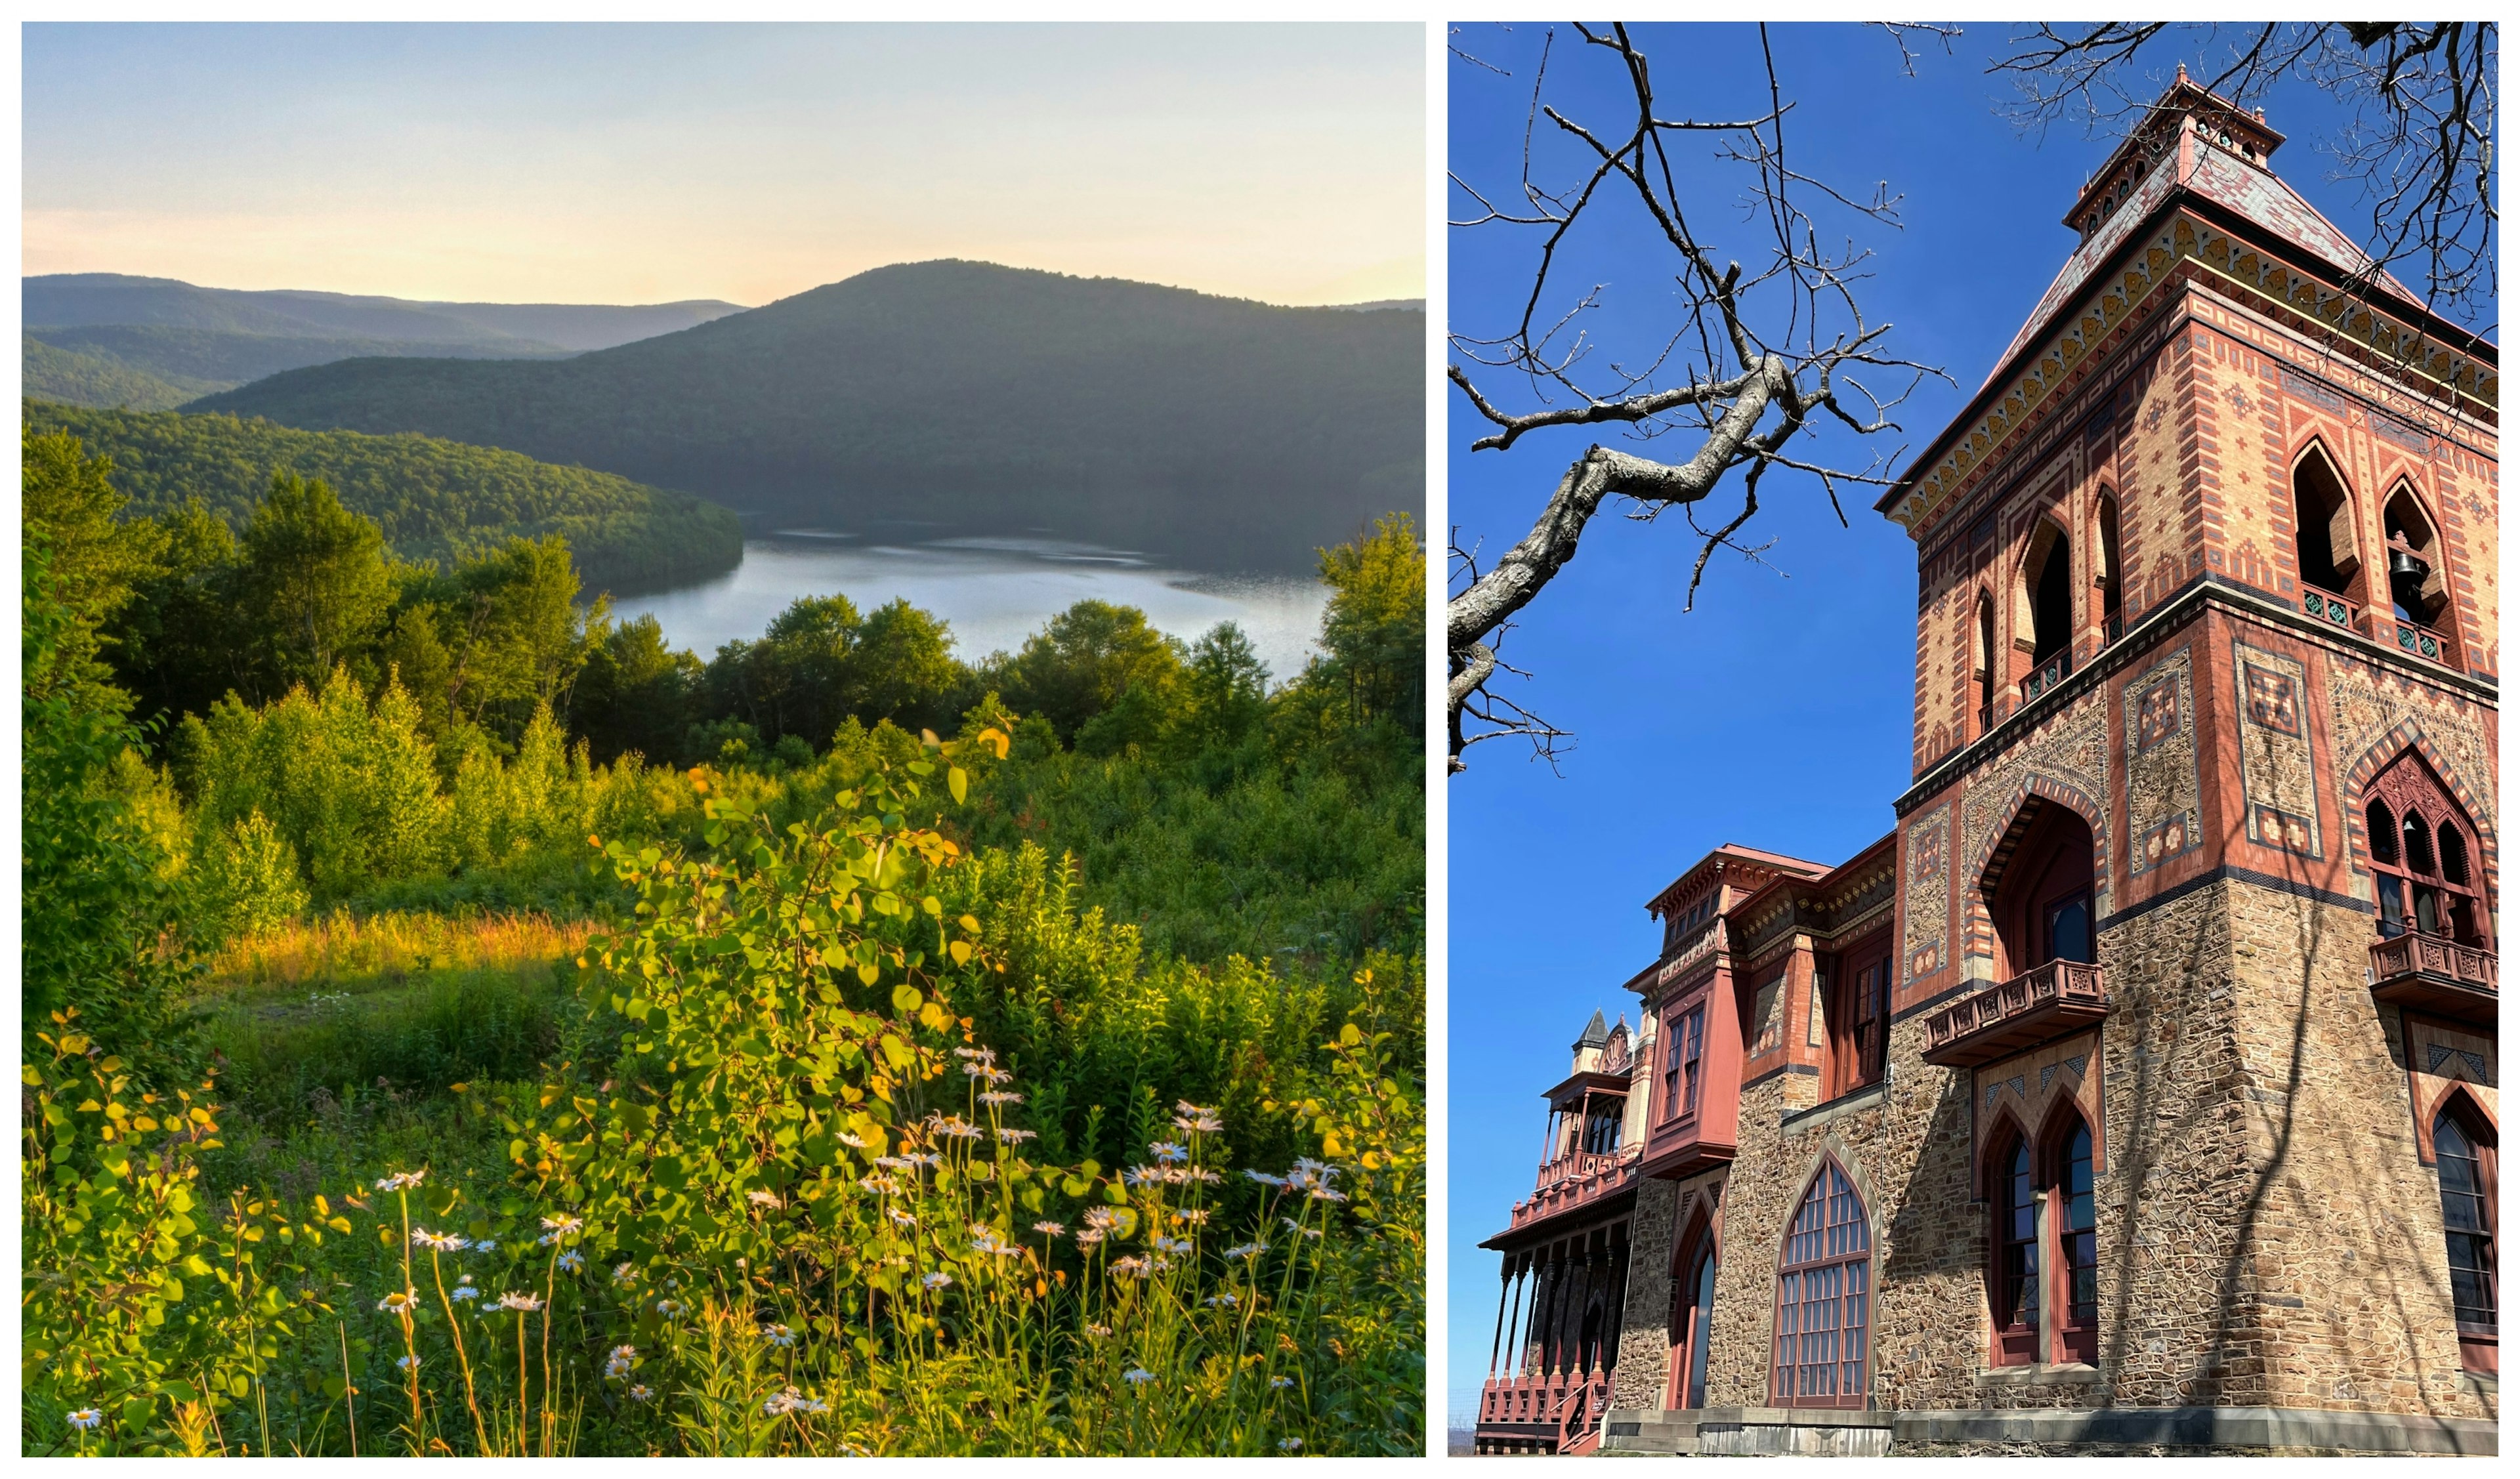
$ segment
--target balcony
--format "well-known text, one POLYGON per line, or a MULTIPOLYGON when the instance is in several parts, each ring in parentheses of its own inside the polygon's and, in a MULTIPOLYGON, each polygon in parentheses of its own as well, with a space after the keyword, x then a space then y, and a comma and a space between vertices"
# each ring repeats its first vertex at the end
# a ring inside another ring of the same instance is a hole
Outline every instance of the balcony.
POLYGON ((2433 935, 2410 932, 2374 942, 2369 948, 2371 991, 2375 1001, 2490 1026, 2496 1023, 2498 999, 2497 956, 2494 952, 2433 935))
POLYGON ((2302 594, 2302 609, 2305 614, 2323 621, 2341 630, 2368 633, 2369 629, 2362 619, 2362 607, 2341 596, 2306 587, 2302 594))
POLYGON ((1634 1182, 1642 1147, 1638 1144, 1607 1152, 1573 1152, 1543 1165, 1534 1195, 1514 1205, 1508 1232, 1598 1199, 1634 1182))
POLYGON ((1977 1066, 2101 1021, 2109 1010, 2099 965, 2060 961, 2048 963, 2011 979, 1971 994, 1926 1018, 1925 1062, 1948 1066, 1977 1066))
POLYGON ((1598 1422, 1609 1399, 1609 1371, 1598 1367, 1588 1371, 1572 1368, 1489 1378, 1482 1387, 1475 1439, 1481 1453, 1585 1453, 1598 1441, 1598 1422))
POLYGON ((2408 654, 2447 666, 2452 665, 2452 651, 2449 640, 2439 632, 2421 623, 2393 618, 2380 624, 2375 636, 2376 640, 2387 641, 2394 640, 2396 646, 2408 654))
POLYGON ((2069 650, 2054 654, 2042 663, 2021 682, 2022 701, 2026 704, 2044 694, 2056 688, 2072 672, 2072 657, 2069 650))

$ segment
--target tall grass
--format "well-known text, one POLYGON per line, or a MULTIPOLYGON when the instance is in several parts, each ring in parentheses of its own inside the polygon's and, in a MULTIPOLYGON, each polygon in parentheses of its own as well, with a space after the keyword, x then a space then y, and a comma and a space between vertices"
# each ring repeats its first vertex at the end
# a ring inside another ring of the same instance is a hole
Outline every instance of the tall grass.
POLYGON ((339 910, 225 943, 210 959, 206 985, 213 996, 259 997, 308 991, 350 991, 401 986, 412 977, 434 971, 535 971, 579 953, 598 926, 586 919, 556 919, 544 914, 483 914, 450 917, 433 913, 390 912, 361 917, 339 910))

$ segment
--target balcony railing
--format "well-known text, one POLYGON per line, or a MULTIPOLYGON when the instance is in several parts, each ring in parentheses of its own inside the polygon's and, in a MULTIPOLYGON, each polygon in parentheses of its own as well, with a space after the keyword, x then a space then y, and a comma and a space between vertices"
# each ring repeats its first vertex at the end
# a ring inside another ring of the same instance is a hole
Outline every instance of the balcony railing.
POLYGON ((1579 1444, 1586 1429, 1597 1429, 1599 1414, 1608 1402, 1609 1384, 1607 1368, 1597 1367, 1589 1370, 1573 1368, 1488 1379, 1483 1386, 1477 1419, 1479 1429, 1513 1429, 1505 1435, 1527 1440, 1543 1436, 1529 1429, 1542 1428, 1563 1453, 1571 1440, 1579 1444))
POLYGON ((2498 1000, 2498 962, 2494 951, 2458 943, 2437 935, 2410 932, 2376 941, 2369 947, 2372 994, 2380 1002, 2431 1011, 2468 1021, 2496 1022, 2498 1000))
POLYGON ((2302 608, 2304 613, 2346 631, 2367 631, 2362 620, 2361 606, 2340 596, 2313 589, 2304 589, 2302 596, 2302 608))
POLYGON ((2382 632, 2394 634, 2394 642, 2404 652, 2449 666, 2452 662, 2450 642, 2440 633, 2425 624, 2393 618, 2381 628, 2382 632))
POLYGON ((2054 654, 2039 665, 2021 684, 2024 704, 2033 700, 2041 695, 2057 687, 2072 670, 2072 657, 2069 650, 2054 654))
POLYGON ((1950 1066, 1975 1066, 2101 1020, 2108 1010, 2100 966, 2090 964, 2060 961, 2040 965, 2016 977, 1968 995, 1926 1018, 1925 1061, 1950 1066))
POLYGON ((1610 1152, 1574 1152, 1542 1165, 1535 1194, 1514 1206, 1508 1226, 1509 1230, 1594 1200, 1633 1181, 1642 1147, 1641 1143, 1610 1152))

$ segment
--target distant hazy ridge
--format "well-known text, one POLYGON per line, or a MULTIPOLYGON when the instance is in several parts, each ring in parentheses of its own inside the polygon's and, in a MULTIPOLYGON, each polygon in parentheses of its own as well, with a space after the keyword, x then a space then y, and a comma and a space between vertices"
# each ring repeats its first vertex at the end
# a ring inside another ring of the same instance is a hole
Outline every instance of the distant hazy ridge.
MULTIPOLYGON (((561 361, 362 358, 289 371, 196 403, 302 427, 420 432, 604 470, 744 508, 853 530, 878 520, 919 520, 940 529, 1035 531, 1170 554, 1213 567, 1293 568, 1384 512, 1423 513, 1423 308, 1372 311, 1285 308, 1140 284, 947 261, 887 267, 713 322, 561 361)), ((248 294, 292 314, 303 301, 442 311, 476 305, 410 304, 314 294, 248 294)), ((327 331, 419 337, 380 317, 327 321, 327 331)), ((558 337, 568 325, 518 316, 496 320, 503 333, 558 337)))

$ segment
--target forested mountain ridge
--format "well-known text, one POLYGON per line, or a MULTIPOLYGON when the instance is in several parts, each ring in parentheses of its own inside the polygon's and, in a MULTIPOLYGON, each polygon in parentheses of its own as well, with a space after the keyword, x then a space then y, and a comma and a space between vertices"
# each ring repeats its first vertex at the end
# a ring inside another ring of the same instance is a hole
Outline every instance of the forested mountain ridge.
POLYGON ((228 385, 172 379, 134 367, 112 356, 91 354, 63 348, 27 333, 22 336, 22 387, 26 396, 68 405, 138 410, 165 410, 228 385))
POLYGON ((522 353, 600 349, 688 327, 742 310, 739 305, 709 299, 649 305, 463 303, 292 290, 248 291, 204 288, 175 280, 105 273, 33 276, 22 280, 22 323, 30 329, 116 325, 145 325, 283 337, 357 338, 473 344, 512 339, 522 353))
POLYGON ((311 428, 420 432, 593 467, 751 510, 855 529, 889 520, 962 530, 1037 531, 1171 555, 1214 568, 1310 568, 1316 549, 1350 537, 1380 513, 1422 510, 1423 312, 1287 308, 1112 279, 1084 279, 962 260, 888 266, 699 327, 559 362, 362 359, 285 373, 196 404, 311 428))
POLYGON ((165 409, 288 370, 351 358, 421 356, 470 358, 556 357, 572 352, 513 337, 466 342, 282 336, 143 324, 41 328, 25 332, 26 394, 63 403, 134 409, 165 409), (108 394, 115 378, 138 378, 155 383, 145 394, 108 394), (94 389, 63 372, 74 363, 104 387, 94 389))
POLYGON ((135 515, 172 513, 193 497, 237 528, 266 492, 277 470, 332 484, 344 506, 377 521, 389 548, 403 560, 436 559, 443 566, 495 551, 513 536, 565 536, 589 591, 649 589, 716 574, 740 561, 742 539, 739 519, 723 508, 598 471, 541 463, 516 452, 414 435, 374 436, 344 431, 306 431, 235 416, 126 412, 70 407, 28 399, 22 403, 23 424, 35 432, 68 431, 113 461, 113 482, 135 515))

